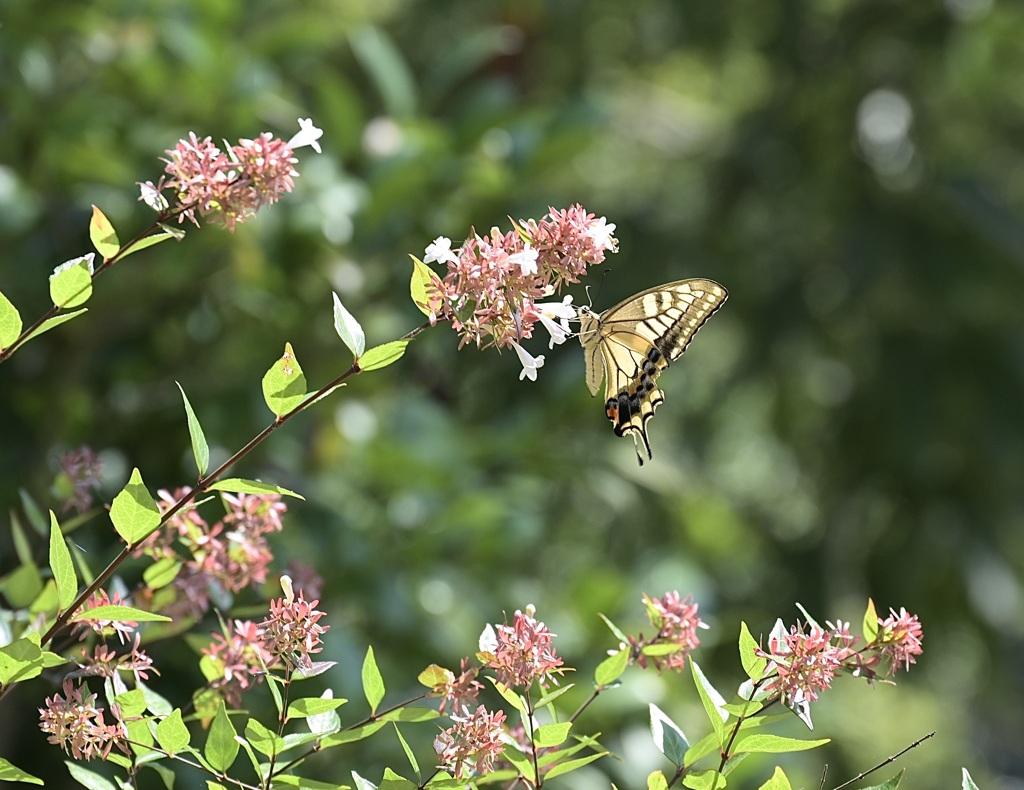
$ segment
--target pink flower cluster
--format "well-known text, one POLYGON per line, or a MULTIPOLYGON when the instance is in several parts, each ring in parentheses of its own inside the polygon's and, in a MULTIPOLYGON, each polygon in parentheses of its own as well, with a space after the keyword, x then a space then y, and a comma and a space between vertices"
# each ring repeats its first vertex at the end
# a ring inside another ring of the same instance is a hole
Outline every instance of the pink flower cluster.
POLYGON ((275 656, 289 660, 297 667, 307 667, 311 665, 310 655, 321 651, 321 637, 330 627, 317 624, 325 613, 317 610, 318 600, 305 601, 301 589, 297 597, 290 595, 270 603, 271 613, 260 625, 262 637, 268 648, 275 656))
POLYGON ((521 220, 514 230, 503 234, 496 228, 483 237, 473 231, 460 248, 452 251, 450 239, 440 237, 427 248, 424 261, 446 263, 446 275, 436 283, 430 306, 435 315, 450 322, 460 336, 460 346, 473 342, 479 347, 518 348, 521 340, 532 337, 534 325, 544 317, 549 318, 546 328, 559 327, 552 334, 552 343, 562 342, 568 331, 552 321, 574 317, 575 313, 564 303, 544 306, 537 301, 550 295, 564 284, 577 282, 590 266, 603 262, 607 251, 616 252, 615 226, 589 213, 579 204, 563 210, 551 209, 542 220, 521 220))
POLYGON ((238 707, 245 691, 262 681, 266 670, 292 668, 308 668, 311 664, 310 655, 321 651, 321 637, 330 627, 318 623, 325 613, 314 608, 320 603, 315 600, 306 602, 300 589, 297 595, 292 594, 290 580, 283 579, 286 589, 285 597, 270 604, 271 614, 260 623, 236 620, 230 633, 213 633, 210 645, 200 651, 214 662, 219 676, 211 682, 211 687, 220 693, 229 707, 238 707))
POLYGON ((535 608, 528 605, 526 612, 516 610, 512 625, 501 624, 491 631, 486 631, 481 646, 479 657, 484 666, 496 670, 497 681, 510 688, 531 686, 536 681, 544 688, 551 682, 556 682, 553 675, 562 673, 563 660, 556 655, 552 642, 554 636, 544 623, 534 619, 535 608))
POLYGON ((655 599, 644 593, 643 599, 650 622, 659 631, 652 640, 646 641, 642 635, 630 638, 633 654, 638 665, 645 669, 649 664, 660 671, 664 669, 680 671, 685 667, 686 658, 701 644, 696 630, 709 627, 698 617, 698 605, 692 602, 692 595, 682 599, 677 591, 667 592, 661 599, 655 599), (676 648, 667 654, 645 654, 643 648, 650 645, 667 645, 676 648))
POLYGON ((787 635, 770 638, 769 651, 758 650, 758 655, 768 660, 767 673, 776 675, 762 687, 764 691, 780 696, 787 705, 792 706, 817 700, 820 692, 828 688, 836 673, 853 653, 850 648, 854 638, 844 631, 827 631, 814 624, 805 631, 797 626, 793 626, 787 635))
MULTIPOLYGON (((163 530, 149 537, 139 548, 135 555, 146 555, 155 559, 172 558, 181 562, 183 567, 173 582, 174 598, 156 602, 158 608, 168 614, 200 617, 208 610, 211 592, 225 590, 236 593, 247 587, 262 584, 266 579, 273 555, 267 542, 267 534, 282 530, 282 515, 288 509, 279 495, 223 494, 223 500, 229 512, 211 526, 194 507, 180 512, 169 519, 163 530)), ((158 490, 159 506, 166 513, 189 489, 180 489, 173 492, 158 490)))
POLYGON ((878 620, 878 633, 872 641, 856 650, 857 637, 850 634, 848 623, 827 624, 827 629, 816 624, 792 626, 787 633, 780 622, 772 632, 768 649, 757 648, 756 654, 768 661, 764 676, 769 679, 760 689, 770 694, 777 694, 789 707, 798 707, 817 700, 821 691, 829 688, 836 673, 843 671, 872 680, 879 676, 878 667, 882 667, 884 675, 891 676, 901 667, 907 669, 922 652, 921 644, 923 633, 918 617, 901 608, 899 615, 892 609, 889 617, 878 620))
POLYGON ((112 724, 106 724, 103 711, 95 705, 96 694, 91 694, 83 698, 82 689, 75 687, 70 679, 63 682, 63 697, 59 694, 45 698, 45 707, 40 708, 40 729, 48 735, 47 742, 59 746, 77 760, 90 760, 97 757, 106 760, 114 746, 128 755, 127 733, 122 722, 117 720, 112 724))
POLYGON ((266 670, 282 668, 282 663, 277 660, 266 644, 262 630, 255 622, 235 620, 229 633, 213 633, 211 643, 200 651, 215 663, 219 677, 210 681, 210 686, 223 697, 227 706, 233 708, 240 707, 243 693, 262 681, 266 670))
POLYGON ((253 139, 243 139, 223 151, 208 137, 200 139, 192 132, 167 153, 165 174, 155 185, 151 182, 142 183, 142 199, 161 213, 169 207, 161 192, 170 189, 174 194, 179 223, 186 218, 198 226, 198 217, 209 217, 233 231, 236 225, 252 217, 262 206, 274 203, 284 194, 292 190, 297 172, 293 166, 297 161, 292 149, 308 144, 320 151, 316 141, 322 133, 307 119, 300 119, 300 132, 287 143, 266 131, 253 139))
POLYGON ((452 704, 453 710, 459 710, 470 705, 477 700, 479 693, 484 687, 477 679, 480 668, 476 666, 470 666, 470 658, 462 658, 460 668, 460 673, 457 677, 451 670, 444 669, 444 681, 435 686, 432 696, 441 696, 439 711, 443 715, 448 704, 452 704))
POLYGON ((485 775, 493 770, 495 760, 505 749, 502 737, 502 726, 506 717, 502 711, 490 712, 481 704, 474 713, 463 707, 462 715, 451 715, 454 725, 438 734, 434 742, 434 749, 440 761, 440 766, 458 780, 473 775, 485 775))

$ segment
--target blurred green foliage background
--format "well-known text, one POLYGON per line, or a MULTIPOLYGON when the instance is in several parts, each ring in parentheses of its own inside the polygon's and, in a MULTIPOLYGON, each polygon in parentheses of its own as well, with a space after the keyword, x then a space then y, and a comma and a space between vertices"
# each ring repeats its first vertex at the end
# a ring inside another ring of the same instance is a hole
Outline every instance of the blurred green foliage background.
MULTIPOLYGON (((574 342, 548 352, 538 383, 519 382, 515 355, 456 349, 457 337, 443 325, 423 334, 393 368, 361 377, 274 436, 236 472, 303 491, 275 544, 280 562, 311 562, 324 577, 335 694, 357 699, 360 658, 372 643, 395 701, 416 691, 415 674, 431 661, 452 666, 474 650, 481 627, 533 602, 582 687, 612 640, 596 612, 635 632, 642 624, 641 592, 692 591, 711 627, 696 660, 725 692, 742 679, 735 643, 742 619, 757 636, 804 605, 819 619, 860 621, 867 598, 920 615, 926 654, 896 688, 844 679, 815 706, 816 737, 833 737, 833 746, 780 760, 796 783, 815 787, 826 761, 832 787, 934 729, 939 735, 903 758, 911 787, 958 787, 961 765, 985 788, 1024 788, 1024 601, 1019 573, 1024 562, 1024 5, 990 0, 738 0, 734 2, 400 2, 241 0, 58 2, 7 0, 0 9, 0 288, 30 321, 47 308, 46 278, 55 265, 88 251, 89 204, 100 204, 126 240, 151 221, 134 184, 160 175, 162 152, 189 132, 232 140, 270 130, 287 139, 306 115, 325 130, 323 155, 302 148, 296 192, 232 235, 212 226, 130 258, 100 279, 87 315, 32 342, 0 369, 0 508, 17 511, 19 487, 48 507, 56 453, 84 443, 105 454, 109 501, 137 465, 152 489, 194 481, 179 380, 222 459, 268 423, 259 379, 290 340, 313 387, 329 381, 350 363, 331 326, 332 288, 363 323, 371 345, 394 338, 421 321, 408 296, 409 259, 439 234, 453 238, 578 202, 617 225, 620 249, 590 289, 599 310, 649 286, 684 277, 713 277, 732 297, 662 381, 668 398, 651 425, 655 461, 639 470, 629 441, 617 439, 583 383, 583 356, 574 342)), ((657 702, 696 739, 706 728, 689 678, 634 672, 583 719, 623 758, 562 779, 558 787, 637 787, 659 762, 646 732, 647 702, 657 702)), ((44 688, 30 683, 7 701, 0 723, 0 753, 47 777, 67 777, 35 723, 44 688)), ((192 652, 154 643, 161 693, 179 702, 199 680, 192 652)), ((383 741, 316 769, 337 781, 403 764, 397 744, 383 741)), ((102 517, 74 535, 98 569, 116 549, 102 517)), ((771 773, 768 763, 752 758, 736 773, 736 786, 754 787, 771 773)), ((10 537, 3 530, 0 572, 11 570, 10 537)), ((433 732, 423 727, 416 745, 427 756, 433 732)))

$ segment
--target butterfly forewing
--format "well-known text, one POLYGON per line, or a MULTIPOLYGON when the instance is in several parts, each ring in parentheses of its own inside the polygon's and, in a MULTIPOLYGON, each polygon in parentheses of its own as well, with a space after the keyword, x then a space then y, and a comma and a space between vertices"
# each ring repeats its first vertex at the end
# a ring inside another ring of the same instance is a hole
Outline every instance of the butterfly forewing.
MULTIPOLYGON (((728 293, 720 284, 705 279, 692 279, 671 283, 644 291, 598 315, 582 310, 580 339, 585 351, 588 387, 593 395, 597 393, 604 377, 606 396, 606 412, 618 436, 633 433, 635 443, 639 439, 648 458, 651 451, 646 425, 665 396, 655 383, 662 370, 683 353, 697 330, 725 301, 728 293)), ((637 444, 638 459, 643 463, 643 453, 637 444)))

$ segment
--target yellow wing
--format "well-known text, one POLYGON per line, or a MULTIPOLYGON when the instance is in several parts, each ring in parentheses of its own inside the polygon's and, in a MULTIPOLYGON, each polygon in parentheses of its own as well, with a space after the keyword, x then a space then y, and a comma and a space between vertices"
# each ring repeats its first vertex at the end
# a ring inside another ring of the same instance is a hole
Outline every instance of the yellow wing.
POLYGON ((644 464, 639 439, 649 460, 652 456, 646 425, 665 397, 655 382, 661 371, 683 353, 697 331, 725 301, 728 295, 724 287, 708 279, 688 279, 648 289, 598 315, 583 307, 578 314, 581 322, 580 340, 585 352, 588 389, 596 396, 603 378, 605 382, 606 413, 617 436, 633 433, 639 463, 644 464))

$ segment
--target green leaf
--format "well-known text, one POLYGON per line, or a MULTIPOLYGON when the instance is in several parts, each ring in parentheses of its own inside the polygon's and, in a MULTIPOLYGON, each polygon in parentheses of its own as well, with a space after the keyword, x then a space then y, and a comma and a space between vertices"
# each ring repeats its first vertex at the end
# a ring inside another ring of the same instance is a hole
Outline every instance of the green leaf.
POLYGON ((862 788, 862 790, 896 790, 899 786, 905 774, 905 769, 901 769, 899 773, 881 784, 875 785, 868 787, 862 788))
POLYGON ((440 306, 438 297, 441 280, 427 265, 414 256, 410 254, 413 264, 413 271, 410 286, 410 292, 413 303, 421 313, 428 317, 436 313, 440 306))
POLYGON ((91 261, 93 254, 69 261, 56 268, 50 279, 50 295, 54 305, 61 309, 76 308, 88 301, 92 294, 92 280, 91 261))
POLYGON ((664 642, 654 644, 646 645, 640 650, 642 654, 648 656, 663 656, 678 652, 682 649, 682 645, 664 642))
POLYGON ((34 545, 28 538, 22 525, 17 513, 12 510, 10 514, 10 523, 12 535, 12 539, 17 556, 21 564, 33 564, 35 559, 34 545))
POLYGON ((397 361, 403 356, 410 341, 406 338, 389 342, 373 348, 367 351, 356 360, 360 371, 365 372, 379 369, 392 364, 397 361))
POLYGON ((203 753, 205 758, 216 771, 224 773, 230 768, 236 759, 239 748, 239 744, 236 739, 236 732, 227 713, 224 703, 221 702, 211 724, 203 753))
POLYGON ((797 739, 761 733, 756 733, 737 739, 734 748, 734 752, 764 753, 783 753, 809 750, 829 743, 831 739, 805 740, 797 739))
POLYGON ((652 703, 648 706, 650 710, 650 724, 652 737, 657 748, 671 762, 679 768, 686 764, 685 757, 689 744, 680 727, 656 705, 652 703))
POLYGON ((123 260, 127 256, 170 239, 181 239, 185 234, 172 233, 167 231, 151 235, 139 240, 123 251, 119 260, 123 260))
POLYGON ((575 684, 567 684, 557 688, 553 691, 544 695, 535 703, 534 710, 539 710, 551 704, 561 696, 571 690, 575 684))
POLYGON ((962 768, 962 786, 961 790, 980 790, 974 781, 966 768, 962 768))
POLYGON ((571 721, 538 726, 533 735, 533 741, 536 746, 542 748, 555 747, 561 745, 567 738, 572 725, 571 721))
POLYGON ((741 622, 741 629, 739 639, 739 651, 742 665, 749 678, 755 682, 761 679, 767 666, 767 660, 757 655, 755 651, 759 646, 753 638, 745 622, 741 622))
POLYGON ((872 643, 876 640, 879 630, 879 621, 873 600, 869 597, 867 608, 864 615, 863 622, 863 631, 864 637, 867 643, 872 643))
POLYGON ((58 601, 61 611, 66 610, 75 600, 78 588, 78 581, 71 555, 55 515, 51 509, 50 514, 51 523, 49 553, 49 563, 57 587, 58 601))
POLYGON ((306 396, 306 382, 305 377, 290 344, 286 342, 283 356, 272 365, 263 378, 262 388, 266 404, 278 418, 296 409, 306 396))
POLYGON ((143 579, 148 589, 153 590, 161 589, 174 581, 182 567, 182 562, 171 557, 163 557, 147 567, 143 572, 143 579))
POLYGON ((420 673, 417 677, 418 682, 428 688, 434 689, 439 685, 448 682, 450 671, 436 664, 431 664, 420 673))
POLYGON ((528 709, 526 704, 520 695, 516 694, 512 689, 499 682, 493 678, 488 677, 494 687, 505 700, 518 711, 525 714, 528 709))
POLYGON ((133 689, 117 695, 113 700, 121 707, 121 714, 123 719, 140 717, 145 713, 147 706, 144 692, 139 689, 133 689))
POLYGON ((360 776, 354 769, 351 773, 355 782, 356 790, 377 790, 377 786, 360 776))
POLYGON ((127 485, 114 499, 110 511, 110 517, 118 533, 127 544, 134 545, 150 534, 159 525, 161 517, 159 508, 144 485, 139 470, 135 468, 127 485))
MULTIPOLYGON (((331 710, 323 713, 315 713, 307 715, 306 720, 306 724, 310 731, 318 736, 323 736, 332 734, 340 731, 341 727, 340 718, 336 712, 331 710)), ((325 701, 332 701, 333 697, 333 690, 327 688, 321 696, 321 699, 325 701)), ((340 699, 339 703, 347 703, 346 699, 340 699)))
POLYGON ((5 577, 0 588, 9 605, 14 608, 22 608, 27 607, 36 600, 43 588, 43 582, 38 568, 32 564, 22 564, 5 577))
POLYGON ((389 721, 414 723, 434 720, 440 716, 438 710, 434 708, 416 707, 409 706, 395 709, 381 715, 380 719, 383 721, 389 721))
POLYGON ((413 771, 417 778, 419 779, 421 775, 420 769, 414 753, 401 733, 397 723, 393 724, 395 733, 398 738, 413 771))
POLYGON ((30 638, 22 637, 7 645, 0 647, 0 685, 5 686, 11 683, 26 680, 39 675, 44 667, 43 652, 38 644, 30 638))
POLYGON ((71 618, 71 622, 90 620, 107 620, 115 622, 171 622, 173 618, 144 610, 121 605, 104 605, 77 613, 71 618))
POLYGON ((273 757, 280 753, 283 743, 280 737, 254 719, 250 719, 247 723, 244 734, 247 741, 255 750, 268 757, 273 757))
POLYGON ((258 481, 236 478, 231 478, 217 481, 207 486, 207 490, 217 490, 232 493, 267 494, 274 493, 304 500, 303 496, 279 486, 258 481))
POLYGON ((319 698, 301 698, 290 703, 287 713, 287 719, 305 718, 309 716, 320 715, 337 709, 346 703, 347 699, 319 698))
MULTIPOLYGON (((721 706, 722 710, 738 718, 743 717, 745 722, 740 726, 745 727, 751 726, 752 717, 764 707, 763 703, 759 701, 745 701, 741 703, 728 703, 721 706)), ((787 717, 787 714, 776 714, 781 718, 787 717)))
POLYGON ((157 716, 166 716, 171 714, 175 707, 164 697, 148 686, 140 679, 136 679, 137 691, 141 692, 144 698, 145 709, 157 716))
POLYGON ((685 765, 692 765, 707 756, 715 752, 719 751, 720 747, 718 741, 717 733, 713 731, 703 737, 689 749, 687 751, 685 757, 685 765))
POLYGON ((25 515, 30 525, 39 535, 44 537, 48 535, 49 527, 49 521, 44 512, 31 496, 25 489, 19 488, 19 495, 25 515))
POLYGON ((697 663, 691 659, 690 664, 693 677, 699 696, 718 739, 718 746, 724 746, 726 730, 725 723, 728 718, 728 713, 722 710, 725 700, 706 678, 697 663))
POLYGON ((0 352, 10 346, 20 335, 23 325, 20 313, 4 294, 0 291, 0 352))
POLYGON ((90 237, 94 247, 105 260, 112 258, 120 248, 120 243, 112 224, 109 220, 97 206, 92 205, 93 211, 89 229, 90 237))
POLYGON ((55 316, 46 320, 27 337, 24 342, 33 339, 50 330, 83 314, 89 311, 86 307, 76 311, 55 316))
POLYGON ((727 787, 727 781, 725 777, 717 771, 709 769, 709 770, 691 772, 684 777, 682 781, 682 786, 696 790, 722 790, 727 787))
POLYGON ((776 765, 774 775, 767 781, 760 786, 759 790, 793 790, 791 785, 783 770, 776 765))
POLYGON ((537 786, 535 767, 530 759, 514 746, 506 745, 501 755, 501 758, 512 764, 523 777, 526 777, 531 786, 537 786))
POLYGON ((599 612, 598 615, 613 634, 620 643, 624 645, 629 645, 629 639, 611 620, 599 612))
POLYGON ((745 760, 752 755, 747 752, 735 752, 729 756, 721 766, 720 771, 723 776, 727 776, 741 764, 745 760))
POLYGON ((356 359, 362 356, 365 350, 365 334, 360 324, 344 306, 336 292, 333 294, 334 310, 334 326, 337 333, 356 359))
POLYGON ((155 733, 157 741, 164 750, 171 754, 176 754, 186 749, 190 741, 190 734, 182 719, 181 709, 175 709, 171 714, 163 719, 157 724, 155 733))
POLYGON ((660 771, 654 771, 647 778, 647 790, 668 790, 668 784, 664 774, 660 771))
MULTIPOLYGON (((168 790, 173 790, 176 776, 173 770, 167 766, 154 761, 140 763, 140 767, 146 768, 157 773, 164 786, 168 790)), ((128 771, 131 767, 131 761, 126 758, 124 768, 128 771)), ((208 788, 211 790, 216 786, 208 782, 208 788)))
POLYGON ((362 681, 363 691, 374 715, 385 693, 385 688, 382 676, 376 663, 372 646, 369 646, 362 668, 362 681))
POLYGON ((71 761, 65 761, 68 770, 74 780, 89 790, 118 790, 112 782, 101 775, 85 768, 78 763, 71 761))
POLYGON ((378 720, 369 723, 363 726, 340 732, 324 737, 321 743, 322 748, 339 745, 346 743, 355 742, 369 737, 386 725, 386 721, 378 720))
POLYGON ((270 691, 279 719, 283 714, 283 700, 279 686, 284 686, 283 681, 273 674, 268 672, 264 676, 268 690, 270 691))
POLYGON ((621 650, 605 659, 599 664, 595 670, 595 684, 599 687, 605 687, 616 681, 624 672, 628 665, 630 654, 629 648, 622 648, 621 650))
MULTIPOLYGON (((880 785, 873 785, 863 788, 863 790, 895 790, 903 780, 903 776, 906 772, 906 768, 900 768, 900 772, 896 776, 880 785)), ((977 785, 972 782, 971 784, 977 788, 977 785)))
POLYGON ((192 449, 200 477, 205 476, 209 466, 209 447, 200 424, 180 383, 176 382, 183 399, 191 441, 192 449))
POLYGON ((599 752, 585 757, 565 762, 560 762, 544 775, 545 780, 551 779, 578 769, 599 759, 608 754, 608 752, 599 752))
POLYGON ((44 781, 18 768, 3 758, 0 758, 0 781, 18 782, 42 785, 44 781))
POLYGON ((824 631, 821 627, 801 603, 798 602, 795 604, 799 611, 803 614, 807 624, 824 631))

